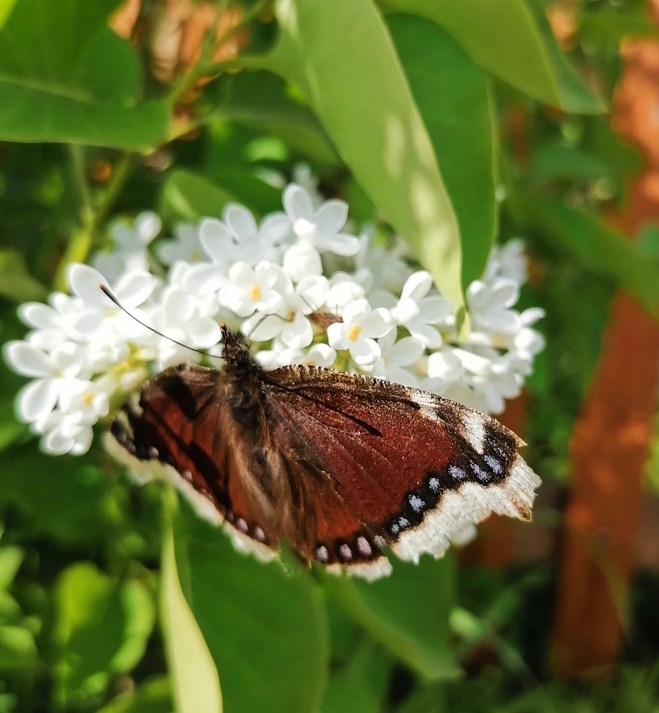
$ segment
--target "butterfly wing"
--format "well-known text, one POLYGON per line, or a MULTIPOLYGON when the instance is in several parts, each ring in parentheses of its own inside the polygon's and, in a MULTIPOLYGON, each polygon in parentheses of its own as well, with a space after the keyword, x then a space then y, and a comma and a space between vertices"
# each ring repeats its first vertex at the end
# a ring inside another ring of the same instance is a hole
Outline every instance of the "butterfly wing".
POLYGON ((387 543, 400 558, 416 561, 424 551, 440 557, 451 538, 494 512, 528 520, 539 479, 516 451, 524 443, 495 419, 424 391, 366 377, 306 366, 288 366, 266 373, 263 378, 268 387, 269 419, 276 424, 277 435, 306 466, 324 474, 344 507, 353 513, 352 532, 325 513, 325 498, 313 497, 308 505, 318 511, 312 517, 318 524, 317 559, 352 569, 360 566, 367 577, 370 571, 362 566, 378 559, 372 552, 387 543))

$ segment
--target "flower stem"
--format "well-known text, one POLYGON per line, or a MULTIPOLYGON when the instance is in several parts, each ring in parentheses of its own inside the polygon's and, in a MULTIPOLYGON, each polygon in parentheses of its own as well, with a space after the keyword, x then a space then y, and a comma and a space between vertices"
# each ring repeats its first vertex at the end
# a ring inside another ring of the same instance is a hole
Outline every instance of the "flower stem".
POLYGON ((114 205, 118 196, 134 166, 136 155, 128 152, 124 153, 114 169, 112 177, 97 206, 92 206, 91 195, 84 175, 84 159, 81 148, 72 146, 70 150, 74 173, 81 202, 80 217, 80 224, 71 234, 65 251, 59 263, 53 285, 56 290, 67 291, 66 270, 69 264, 76 262, 84 262, 93 246, 97 231, 104 221, 114 205))

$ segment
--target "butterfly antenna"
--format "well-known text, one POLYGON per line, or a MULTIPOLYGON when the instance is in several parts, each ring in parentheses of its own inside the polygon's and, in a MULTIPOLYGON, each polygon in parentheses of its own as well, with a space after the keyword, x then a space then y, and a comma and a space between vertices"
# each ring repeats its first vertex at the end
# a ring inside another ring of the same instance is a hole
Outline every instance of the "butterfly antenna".
POLYGON ((100 290, 118 307, 130 317, 142 326, 165 339, 166 339, 182 347, 200 354, 216 358, 221 358, 220 355, 213 354, 205 350, 201 350, 190 346, 179 341, 161 332, 150 325, 147 324, 134 315, 121 304, 109 288, 102 284, 99 285, 100 290))

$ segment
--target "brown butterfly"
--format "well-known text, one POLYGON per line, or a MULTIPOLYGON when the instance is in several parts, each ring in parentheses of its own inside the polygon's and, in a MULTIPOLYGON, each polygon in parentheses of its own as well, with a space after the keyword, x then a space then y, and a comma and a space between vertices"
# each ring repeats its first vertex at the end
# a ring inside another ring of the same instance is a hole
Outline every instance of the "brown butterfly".
POLYGON ((391 565, 385 553, 389 548, 400 558, 417 562, 422 552, 442 556, 452 536, 494 512, 528 520, 539 479, 516 451, 524 442, 492 418, 431 393, 382 380, 315 367, 293 365, 267 371, 257 364, 245 341, 223 326, 223 371, 187 363, 165 370, 147 383, 114 418, 108 440, 111 449, 141 477, 158 471, 194 500, 204 516, 224 525, 238 546, 271 557, 285 538, 305 562, 319 561, 330 570, 345 571, 371 579, 390 573, 391 565))

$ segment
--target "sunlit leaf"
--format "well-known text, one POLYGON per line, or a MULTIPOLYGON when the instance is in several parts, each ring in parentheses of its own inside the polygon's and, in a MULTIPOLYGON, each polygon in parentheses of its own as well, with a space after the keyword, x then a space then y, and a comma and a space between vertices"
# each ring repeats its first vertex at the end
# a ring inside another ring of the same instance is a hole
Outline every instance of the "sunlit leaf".
POLYGON ((136 689, 119 695, 99 711, 99 713, 171 713, 173 708, 169 678, 165 676, 154 676, 140 684, 136 689))
POLYGON ((30 275, 24 257, 17 251, 11 248, 0 249, 0 296, 17 303, 33 300, 37 301, 44 300, 47 296, 49 290, 30 275))
POLYGON ((27 668, 34 666, 38 660, 38 654, 33 635, 27 629, 20 626, 10 626, 0 625, 0 671, 4 671, 27 668))
POLYGON ((0 548, 0 589, 7 589, 14 579, 24 559, 24 552, 22 548, 15 546, 5 546, 0 548))
MULTIPOLYGON (((180 585, 174 547, 173 531, 168 527, 163 540, 161 596, 160 611, 176 713, 222 713, 222 696, 218 673, 201 630, 186 600, 180 585)), ((224 632, 217 632, 221 637, 224 632)))
POLYGON ((176 169, 168 178, 163 187, 160 202, 160 212, 164 218, 171 221, 182 220, 196 222, 203 217, 221 217, 223 208, 228 202, 238 200, 233 194, 226 191, 205 178, 183 169, 176 169))

